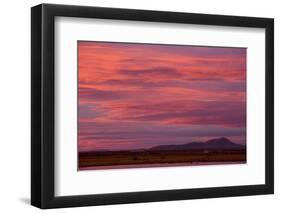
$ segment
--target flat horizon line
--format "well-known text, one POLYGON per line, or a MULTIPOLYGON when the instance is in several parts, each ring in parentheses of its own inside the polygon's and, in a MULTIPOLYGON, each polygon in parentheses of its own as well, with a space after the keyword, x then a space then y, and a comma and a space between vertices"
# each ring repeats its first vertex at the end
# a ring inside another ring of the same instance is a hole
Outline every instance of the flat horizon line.
MULTIPOLYGON (((218 138, 214 138, 204 141, 193 141, 185 143, 179 144, 169 144, 157 145, 146 148, 142 148, 128 149, 99 149, 83 151, 78 151, 78 153, 96 152, 104 152, 109 151, 107 152, 113 151, 111 152, 126 151, 131 151, 146 150, 157 151, 161 151, 159 150, 151 150, 152 148, 162 146, 175 146, 186 145, 192 143, 202 143, 202 144, 207 142, 211 140, 225 139, 229 140, 229 142, 233 143, 233 144, 242 146, 246 147, 246 144, 244 144, 236 143, 230 140, 226 137, 220 137, 218 138)), ((168 150, 171 151, 173 150, 168 150)), ((181 150, 176 150, 179 151, 181 150)), ((165 151, 167 151, 166 149, 165 151)))

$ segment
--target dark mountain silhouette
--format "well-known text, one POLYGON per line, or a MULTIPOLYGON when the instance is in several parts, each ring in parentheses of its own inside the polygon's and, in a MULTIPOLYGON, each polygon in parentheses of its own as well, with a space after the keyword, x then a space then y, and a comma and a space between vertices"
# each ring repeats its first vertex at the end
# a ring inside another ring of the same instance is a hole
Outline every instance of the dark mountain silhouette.
POLYGON ((224 137, 220 137, 222 138, 217 138, 213 139, 203 142, 198 141, 194 142, 184 143, 186 144, 165 145, 154 146, 150 148, 123 150, 110 150, 104 149, 79 152, 79 155, 85 155, 99 154, 101 155, 107 153, 107 154, 119 152, 120 153, 129 153, 127 152, 135 153, 139 153, 149 151, 232 151, 239 150, 243 151, 247 150, 245 145, 237 144, 231 141, 228 138, 224 137))
POLYGON ((224 137, 219 138, 213 139, 212 139, 205 142, 192 142, 184 144, 172 145, 163 145, 155 146, 149 149, 149 150, 156 151, 178 150, 242 150, 246 149, 246 146, 245 145, 237 144, 232 142, 228 139, 224 137))

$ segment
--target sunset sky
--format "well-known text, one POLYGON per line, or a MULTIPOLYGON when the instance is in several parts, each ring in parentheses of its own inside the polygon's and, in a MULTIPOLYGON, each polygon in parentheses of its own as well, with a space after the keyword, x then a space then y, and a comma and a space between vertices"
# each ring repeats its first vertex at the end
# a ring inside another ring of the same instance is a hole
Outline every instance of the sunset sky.
POLYGON ((78 152, 94 150, 117 150, 147 148, 157 145, 172 144, 181 144, 196 141, 203 141, 218 137, 226 137, 236 143, 246 144, 246 48, 228 48, 168 45, 98 42, 78 41, 78 71, 79 75, 78 126, 78 152))

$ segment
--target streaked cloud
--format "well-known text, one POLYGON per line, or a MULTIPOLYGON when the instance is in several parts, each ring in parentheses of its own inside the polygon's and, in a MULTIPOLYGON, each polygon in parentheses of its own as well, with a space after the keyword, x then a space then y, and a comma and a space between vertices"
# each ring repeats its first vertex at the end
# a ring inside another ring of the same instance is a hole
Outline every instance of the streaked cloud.
POLYGON ((245 143, 246 131, 246 48, 197 47, 193 46, 136 44, 96 42, 78 42, 79 92, 79 150, 104 149, 122 149, 146 147, 163 144, 186 142, 213 137, 228 136, 238 143, 245 143))

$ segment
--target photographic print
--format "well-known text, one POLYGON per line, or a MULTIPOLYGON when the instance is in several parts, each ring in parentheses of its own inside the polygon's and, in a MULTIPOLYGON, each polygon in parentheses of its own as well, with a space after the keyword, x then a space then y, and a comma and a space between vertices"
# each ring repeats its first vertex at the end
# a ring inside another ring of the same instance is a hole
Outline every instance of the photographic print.
POLYGON ((247 48, 177 45, 83 41, 77 41, 78 53, 78 170, 161 167, 172 166, 189 166, 227 164, 246 164, 246 58, 247 48))
POLYGON ((273 194, 274 190, 274 18, 269 18, 211 14, 203 14, 178 12, 50 4, 40 4, 31 8, 31 204, 42 209, 116 204, 169 201, 194 199, 273 194))

